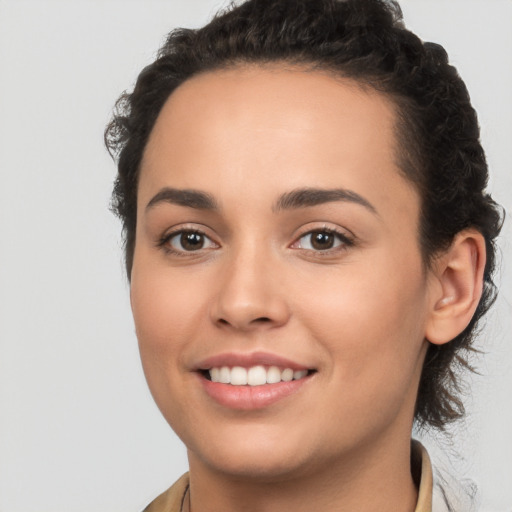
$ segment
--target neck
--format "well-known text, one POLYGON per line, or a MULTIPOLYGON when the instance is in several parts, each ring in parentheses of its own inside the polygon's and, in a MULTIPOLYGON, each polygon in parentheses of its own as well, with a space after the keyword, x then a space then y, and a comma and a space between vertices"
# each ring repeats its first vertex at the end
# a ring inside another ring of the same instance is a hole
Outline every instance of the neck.
POLYGON ((270 478, 256 478, 250 475, 241 476, 223 473, 208 467, 189 453, 190 469, 190 512, 235 512, 242 509, 248 512, 281 512, 285 511, 306 512, 317 510, 324 512, 405 512, 414 512, 417 499, 417 491, 410 471, 410 442, 408 441, 390 453, 384 449, 378 450, 375 446, 358 448, 357 453, 348 454, 340 461, 333 461, 330 465, 323 464, 322 469, 310 467, 301 473, 274 475, 270 478))

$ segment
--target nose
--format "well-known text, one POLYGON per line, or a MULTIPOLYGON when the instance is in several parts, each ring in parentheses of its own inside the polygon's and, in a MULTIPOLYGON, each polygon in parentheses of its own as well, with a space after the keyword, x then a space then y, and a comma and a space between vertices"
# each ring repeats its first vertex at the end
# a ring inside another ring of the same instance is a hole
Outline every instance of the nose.
POLYGON ((253 250, 250 254, 238 254, 233 256, 230 261, 226 261, 219 277, 217 293, 211 304, 211 319, 218 327, 246 331, 278 327, 288 323, 290 312, 286 298, 286 291, 278 264, 269 257, 265 256, 253 250))

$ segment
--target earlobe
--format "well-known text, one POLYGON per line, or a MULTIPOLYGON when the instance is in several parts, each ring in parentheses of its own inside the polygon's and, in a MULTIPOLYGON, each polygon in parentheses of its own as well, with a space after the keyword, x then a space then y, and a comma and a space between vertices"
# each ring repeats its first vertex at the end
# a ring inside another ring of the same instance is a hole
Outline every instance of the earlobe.
POLYGON ((452 340, 465 329, 471 320, 481 298, 483 287, 483 279, 486 257, 485 241, 483 235, 474 229, 468 229, 457 234, 449 248, 435 261, 433 278, 435 283, 432 288, 431 306, 425 334, 426 339, 434 344, 443 344, 452 340))

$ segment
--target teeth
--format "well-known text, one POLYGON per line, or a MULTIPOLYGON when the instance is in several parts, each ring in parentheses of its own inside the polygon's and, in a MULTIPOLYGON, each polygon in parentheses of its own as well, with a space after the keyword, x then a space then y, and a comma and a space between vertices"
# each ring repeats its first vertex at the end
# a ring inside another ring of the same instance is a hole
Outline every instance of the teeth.
POLYGON ((279 368, 275 366, 271 366, 267 371, 266 382, 270 384, 277 383, 281 381, 281 372, 279 368))
POLYGON ((221 367, 219 371, 219 382, 222 383, 229 384, 231 381, 231 373, 229 367, 221 367))
POLYGON ((263 366, 256 366, 250 368, 247 372, 247 383, 252 386, 262 385, 267 383, 266 378, 267 380, 267 372, 263 366))
POLYGON ((210 371, 210 375, 212 382, 219 382, 220 380, 220 369, 218 368, 212 368, 210 371))
POLYGON ((286 368, 288 369, 283 370, 282 374, 281 375, 281 379, 286 382, 293 380, 293 375, 294 373, 292 369, 286 368))
POLYGON ((242 367, 233 367, 231 370, 231 384, 234 385, 246 385, 247 383, 247 373, 248 373, 246 369, 242 367))
POLYGON ((237 366, 230 368, 226 366, 210 368, 209 372, 212 382, 217 382, 239 386, 244 385, 257 386, 267 384, 273 384, 281 382, 289 382, 293 380, 301 379, 307 376, 309 370, 303 370, 295 371, 290 368, 281 369, 275 366, 267 367, 260 365, 248 368, 237 366))

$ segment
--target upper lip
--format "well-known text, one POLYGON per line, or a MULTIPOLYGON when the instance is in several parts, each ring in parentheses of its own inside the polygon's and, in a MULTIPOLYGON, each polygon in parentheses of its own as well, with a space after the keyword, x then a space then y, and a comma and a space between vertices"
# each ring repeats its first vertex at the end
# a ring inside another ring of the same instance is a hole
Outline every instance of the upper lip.
POLYGON ((238 366, 247 368, 260 365, 265 366, 276 366, 282 368, 289 368, 296 371, 313 369, 312 368, 273 353, 263 352, 241 353, 230 352, 215 355, 201 361, 195 367, 196 370, 207 370, 216 367, 221 367, 226 366, 231 367, 238 366))

